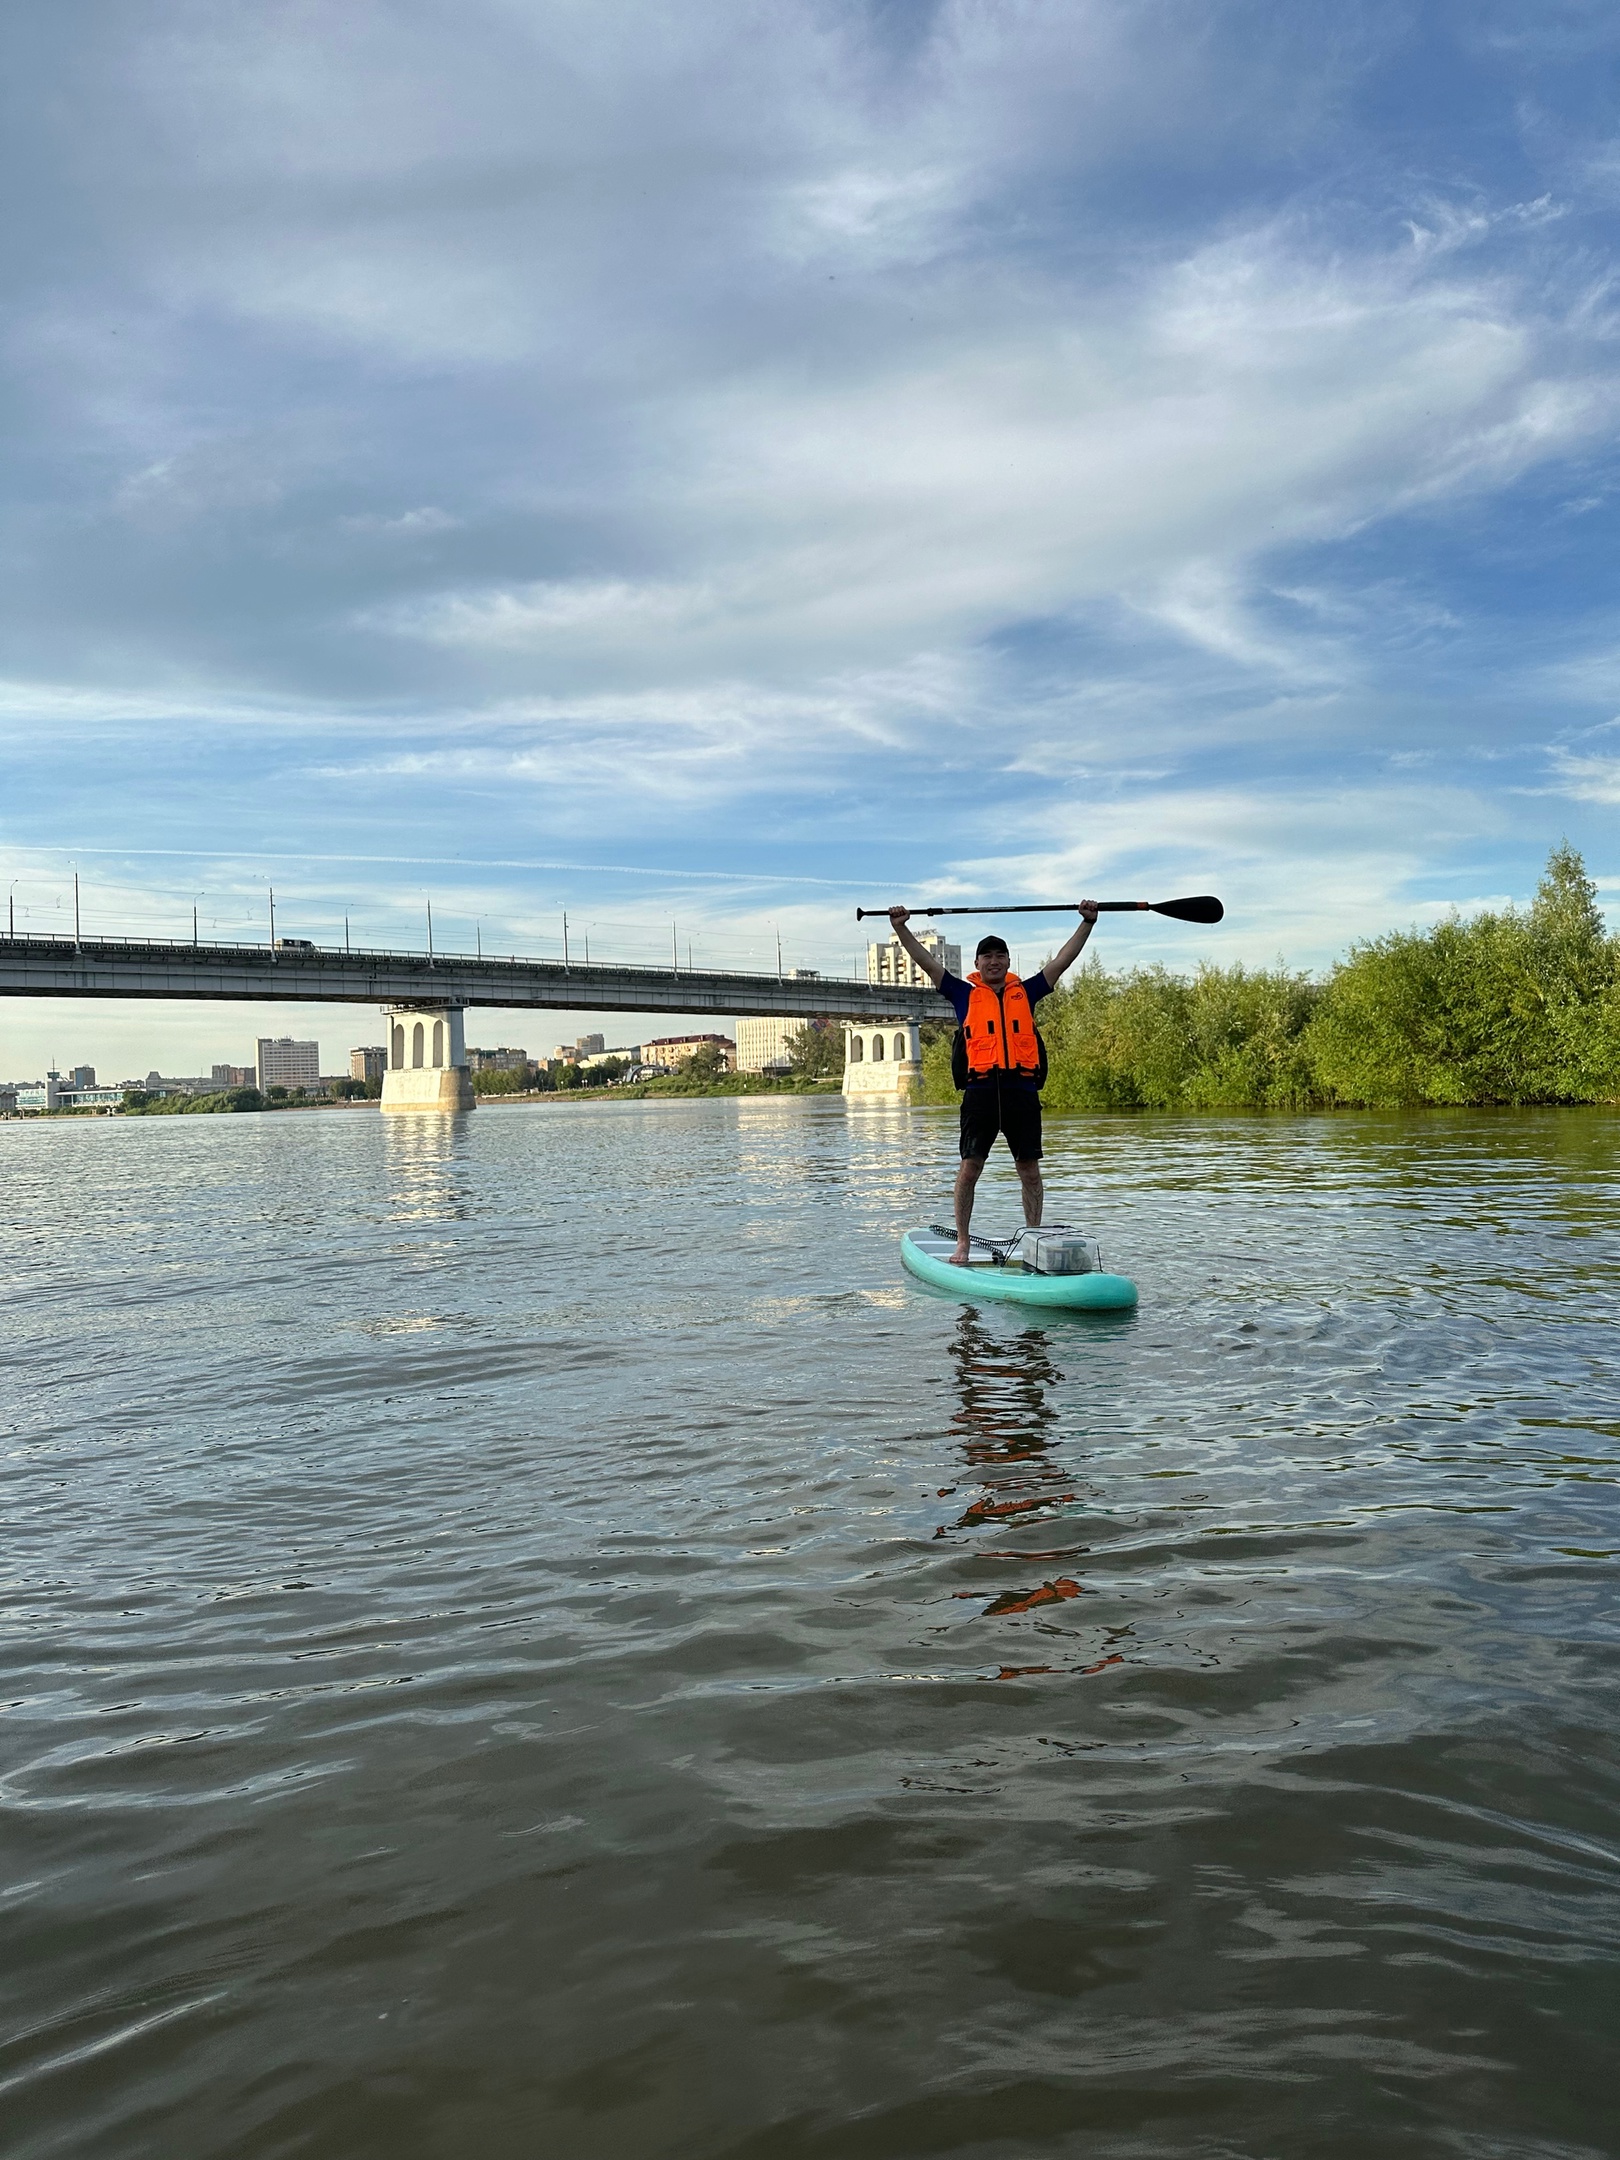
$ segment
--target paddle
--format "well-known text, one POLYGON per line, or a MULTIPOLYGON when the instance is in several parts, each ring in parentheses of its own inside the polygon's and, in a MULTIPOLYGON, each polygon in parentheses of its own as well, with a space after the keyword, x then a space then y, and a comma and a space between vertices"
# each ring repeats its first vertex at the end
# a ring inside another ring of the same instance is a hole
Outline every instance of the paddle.
MULTIPOLYGON (((1224 917, 1224 905, 1215 896, 1204 895, 1168 900, 1161 903, 1116 901, 1095 903, 1098 912, 1152 911, 1177 920, 1201 924, 1218 924, 1224 917)), ((992 904, 971 907, 941 906, 911 908, 907 911, 913 916, 980 915, 1032 912, 1075 913, 1075 904, 992 904)), ((855 911, 857 920, 888 915, 888 908, 859 908, 855 911)))

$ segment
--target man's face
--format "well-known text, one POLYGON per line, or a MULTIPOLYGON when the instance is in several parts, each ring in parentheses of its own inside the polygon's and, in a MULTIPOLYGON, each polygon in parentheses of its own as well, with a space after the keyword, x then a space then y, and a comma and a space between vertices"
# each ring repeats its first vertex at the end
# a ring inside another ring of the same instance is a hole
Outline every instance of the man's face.
POLYGON ((1004 982, 1010 966, 1010 955, 1005 949, 993 949, 976 954, 977 968, 983 982, 992 989, 999 989, 1004 982))

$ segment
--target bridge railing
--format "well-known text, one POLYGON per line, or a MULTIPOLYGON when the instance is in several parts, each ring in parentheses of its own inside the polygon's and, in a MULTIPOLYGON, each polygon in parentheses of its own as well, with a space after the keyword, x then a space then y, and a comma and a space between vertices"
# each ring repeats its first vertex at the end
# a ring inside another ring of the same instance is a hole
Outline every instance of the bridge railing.
POLYGON ((270 944, 266 941, 159 939, 44 932, 9 934, 0 927, 0 947, 94 953, 108 957, 197 959, 214 953, 235 961, 257 959, 269 964, 292 966, 374 960, 393 966, 417 964, 427 968, 495 967, 552 970, 565 975, 602 973, 643 974, 675 979, 728 977, 743 981, 864 983, 867 978, 857 973, 821 969, 812 974, 743 970, 731 967, 609 959, 587 961, 544 955, 354 946, 270 944))

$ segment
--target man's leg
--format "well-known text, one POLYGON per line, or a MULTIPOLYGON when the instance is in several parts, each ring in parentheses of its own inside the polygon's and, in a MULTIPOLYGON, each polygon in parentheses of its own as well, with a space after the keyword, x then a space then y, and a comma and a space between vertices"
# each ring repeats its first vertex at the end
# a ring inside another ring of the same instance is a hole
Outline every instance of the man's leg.
POLYGON ((1036 1227, 1041 1225, 1044 1200, 1044 1190, 1039 1157, 1032 1159, 1019 1159, 1016 1164, 1021 1185, 1025 1222, 1027 1226, 1036 1227))
POLYGON ((1003 1108, 1003 1124, 1020 1179, 1026 1226, 1037 1227, 1042 1223, 1044 1190, 1041 1172, 1042 1140, 1041 1109, 1039 1097, 1034 1089, 1008 1087, 1003 1108))
POLYGON ((985 1158, 964 1156, 960 1164, 954 1191, 954 1219, 958 1242, 951 1258, 958 1266, 967 1264, 970 1254, 969 1234, 976 1187, 985 1165, 985 1158))
POLYGON ((970 1253, 969 1232, 976 1187, 1000 1125, 999 1090, 971 1084, 963 1095, 960 1122, 960 1164, 954 1192, 954 1215, 957 1243, 951 1259, 957 1264, 966 1264, 970 1253))

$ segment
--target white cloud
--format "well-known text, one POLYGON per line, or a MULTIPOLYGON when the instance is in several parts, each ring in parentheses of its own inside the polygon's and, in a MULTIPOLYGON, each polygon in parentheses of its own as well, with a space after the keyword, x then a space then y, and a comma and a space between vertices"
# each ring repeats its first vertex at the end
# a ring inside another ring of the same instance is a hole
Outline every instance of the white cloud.
POLYGON ((1620 756, 1582 755, 1558 749, 1553 754, 1552 762, 1563 792, 1578 800, 1608 805, 1620 805, 1620 756))
POLYGON ((1202 959, 1321 967, 1355 939, 1443 915, 1448 903, 1414 895, 1413 889, 1437 847, 1476 846, 1499 835, 1506 821, 1502 808, 1474 791, 1398 780, 1373 787, 1290 790, 1285 798, 1257 788, 1145 787, 1121 799, 1088 800, 1074 791, 1041 811, 1048 842, 1017 853, 961 859, 951 866, 952 895, 984 899, 1160 899, 1213 890, 1227 907, 1226 921, 1216 929, 1194 929, 1147 916, 1104 920, 1108 933, 1096 955, 1116 967, 1135 954, 1181 966, 1202 959))
POLYGON ((1553 223, 1569 214, 1569 206, 1546 194, 1535 199, 1493 207, 1477 200, 1464 205, 1436 197, 1422 205, 1419 214, 1403 220, 1415 251, 1421 255, 1452 253, 1483 241, 1502 228, 1528 230, 1553 223))
POLYGON ((428 537, 457 529, 464 521, 435 506, 423 505, 411 510, 395 514, 361 513, 346 516, 340 522, 346 530, 403 538, 428 537))
POLYGON ((367 625, 454 647, 539 648, 562 634, 577 633, 614 644, 650 628, 679 628, 691 625, 705 610, 702 592, 672 584, 634 585, 625 580, 582 580, 536 581, 519 587, 450 594, 398 603, 360 618, 367 625))
POLYGON ((871 330, 832 375, 785 383, 778 364, 674 389, 656 403, 660 456, 638 492, 639 550, 681 571, 456 585, 365 612, 366 625, 475 654, 528 652, 581 687, 622 680, 890 663, 913 650, 971 643, 1012 622, 1123 602, 1245 668, 1311 680, 1344 672, 1336 649, 1258 629, 1249 607, 1268 555, 1285 545, 1342 536, 1376 515, 1504 480, 1591 437, 1612 415, 1609 384, 1553 372, 1561 364, 1506 288, 1434 281, 1389 258, 1325 267, 1310 260, 1307 235, 1272 226, 1174 263, 1099 317, 1079 293, 985 269, 950 321, 898 345, 871 330))

